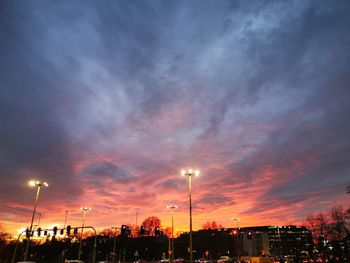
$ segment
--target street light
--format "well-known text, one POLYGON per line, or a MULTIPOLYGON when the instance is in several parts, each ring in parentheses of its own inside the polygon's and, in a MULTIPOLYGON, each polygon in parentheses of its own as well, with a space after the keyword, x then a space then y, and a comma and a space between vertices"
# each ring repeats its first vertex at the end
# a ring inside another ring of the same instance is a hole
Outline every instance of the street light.
MULTIPOLYGON (((37 205, 40 192, 41 187, 43 186, 48 187, 48 184, 45 182, 41 183, 40 181, 35 181, 33 180, 28 183, 31 187, 37 187, 37 191, 35 200, 33 212, 31 220, 30 228, 29 229, 29 233, 32 233, 33 223, 35 215, 37 205)), ((26 248, 24 256, 24 261, 27 261, 28 254, 29 248, 30 238, 30 234, 27 238, 26 248)))
POLYGON ((191 198, 192 188, 192 176, 198 176, 200 172, 199 171, 199 170, 188 169, 186 172, 186 170, 182 170, 181 173, 182 176, 188 176, 189 188, 189 199, 190 217, 190 246, 189 250, 190 254, 190 263, 194 262, 193 261, 193 257, 192 240, 192 202, 191 198))
POLYGON ((91 208, 87 207, 81 207, 80 210, 83 211, 83 216, 82 229, 80 238, 79 247, 78 256, 78 260, 80 260, 81 255, 82 241, 84 229, 85 220, 86 216, 86 212, 91 210, 91 208))
MULTIPOLYGON (((116 251, 115 253, 116 247, 116 240, 117 234, 115 231, 114 235, 113 250, 113 256, 112 263, 115 263, 115 257, 116 251)), ((116 227, 111 227, 111 229, 119 230, 118 229, 120 228, 116 227)))
POLYGON ((174 261, 174 224, 173 219, 174 209, 178 208, 177 207, 176 205, 170 205, 166 207, 169 209, 171 209, 171 213, 172 217, 171 218, 172 227, 171 240, 171 244, 169 241, 169 253, 171 250, 171 255, 169 255, 169 261, 172 262, 174 261))
POLYGON ((239 229, 239 220, 241 220, 237 217, 238 218, 231 218, 231 221, 232 219, 235 223, 236 228, 235 232, 236 230, 236 236, 235 234, 236 240, 237 257, 238 261, 240 257, 239 242, 239 234, 240 236, 239 229))

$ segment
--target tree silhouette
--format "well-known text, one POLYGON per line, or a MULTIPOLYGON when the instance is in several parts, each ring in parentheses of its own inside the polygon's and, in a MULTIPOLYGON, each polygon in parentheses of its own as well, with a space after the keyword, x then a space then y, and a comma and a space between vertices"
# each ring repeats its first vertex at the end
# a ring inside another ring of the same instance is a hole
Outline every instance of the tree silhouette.
POLYGON ((155 216, 149 216, 151 217, 147 217, 141 224, 145 226, 147 230, 153 230, 157 227, 161 228, 161 222, 159 218, 155 216))
POLYGON ((322 212, 307 217, 306 220, 308 227, 312 234, 314 243, 317 249, 321 254, 324 260, 328 259, 329 255, 329 248, 330 247, 326 246, 327 242, 332 245, 333 249, 332 250, 333 255, 338 254, 337 256, 341 258, 344 256, 342 251, 341 242, 346 239, 350 237, 350 208, 344 209, 341 207, 334 207, 328 212, 322 212))
POLYGON ((6 244, 6 239, 8 235, 4 230, 1 224, 0 225, 0 262, 5 262, 6 257, 8 252, 7 253, 6 244))
POLYGON ((202 229, 206 229, 207 230, 211 229, 212 230, 222 228, 222 226, 220 223, 219 225, 215 222, 217 221, 213 221, 211 222, 207 221, 206 223, 202 225, 202 229))

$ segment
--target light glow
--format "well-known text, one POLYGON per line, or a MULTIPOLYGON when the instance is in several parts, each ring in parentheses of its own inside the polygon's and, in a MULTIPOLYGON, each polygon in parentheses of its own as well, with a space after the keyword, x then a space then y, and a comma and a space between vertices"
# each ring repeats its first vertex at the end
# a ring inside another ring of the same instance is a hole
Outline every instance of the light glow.
POLYGON ((165 208, 169 209, 173 209, 171 210, 178 208, 178 206, 176 205, 169 205, 165 208))

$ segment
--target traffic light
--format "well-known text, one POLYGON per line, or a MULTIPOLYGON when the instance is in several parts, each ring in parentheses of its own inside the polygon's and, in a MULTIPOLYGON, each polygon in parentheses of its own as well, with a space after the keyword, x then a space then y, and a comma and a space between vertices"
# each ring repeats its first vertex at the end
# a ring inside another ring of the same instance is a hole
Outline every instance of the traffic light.
POLYGON ((41 234, 41 230, 40 226, 37 230, 37 234, 40 238, 41 234))
POLYGON ((44 230, 44 235, 47 236, 48 232, 47 230, 44 230))
POLYGON ((57 230, 58 230, 56 225, 53 229, 53 235, 57 236, 55 235, 57 235, 57 230))
POLYGON ((252 233, 250 230, 247 234, 247 239, 250 239, 248 240, 252 239, 252 233))
POLYGON ((146 233, 146 228, 143 224, 140 229, 140 235, 145 235, 146 233))
POLYGON ((155 236, 156 235, 160 235, 161 233, 160 229, 158 228, 160 227, 156 227, 154 231, 155 236))
POLYGON ((239 233, 239 238, 242 239, 244 238, 244 233, 240 232, 242 233, 239 233))
POLYGON ((127 235, 127 225, 122 225, 121 228, 121 235, 127 235))
POLYGON ((64 235, 64 229, 62 229, 61 228, 60 233, 61 236, 64 235))
POLYGON ((73 230, 74 235, 77 235, 78 233, 78 228, 74 228, 74 232, 73 230))
POLYGON ((237 230, 233 230, 232 232, 233 236, 237 236, 238 232, 237 230))
POLYGON ((66 228, 66 232, 67 236, 70 236, 71 231, 71 227, 69 224, 66 228))
POLYGON ((29 238, 30 238, 30 230, 28 228, 24 231, 26 232, 26 237, 29 238))

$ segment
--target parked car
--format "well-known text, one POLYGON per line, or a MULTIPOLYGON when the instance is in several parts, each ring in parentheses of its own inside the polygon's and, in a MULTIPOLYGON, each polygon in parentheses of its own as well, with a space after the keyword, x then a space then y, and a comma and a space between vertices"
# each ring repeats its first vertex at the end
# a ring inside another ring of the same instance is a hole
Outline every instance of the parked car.
POLYGON ((228 256, 222 256, 216 261, 219 263, 233 262, 233 259, 228 256))

